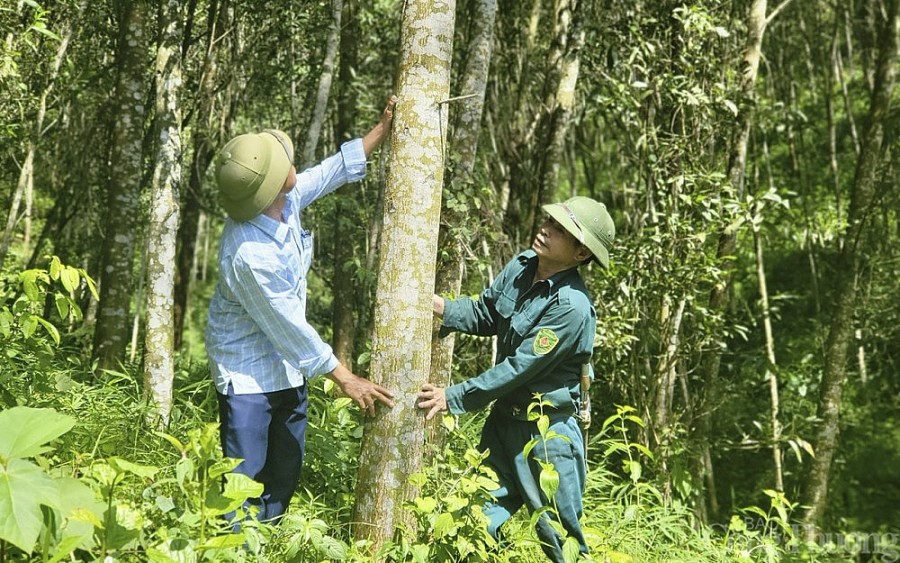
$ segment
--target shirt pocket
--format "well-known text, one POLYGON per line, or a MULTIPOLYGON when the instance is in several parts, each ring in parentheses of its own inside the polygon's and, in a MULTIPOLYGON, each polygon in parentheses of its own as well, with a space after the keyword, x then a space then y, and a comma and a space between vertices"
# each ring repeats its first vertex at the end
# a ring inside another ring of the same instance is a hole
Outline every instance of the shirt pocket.
POLYGON ((314 246, 314 238, 312 233, 304 229, 301 229, 300 236, 301 260, 301 271, 302 277, 306 278, 306 277, 311 266, 314 246))
POLYGON ((505 294, 500 294, 496 302, 496 308, 498 313, 519 337, 515 340, 520 341, 531 329, 534 323, 533 317, 529 312, 531 308, 528 304, 521 310, 516 310, 516 301, 511 297, 505 294))

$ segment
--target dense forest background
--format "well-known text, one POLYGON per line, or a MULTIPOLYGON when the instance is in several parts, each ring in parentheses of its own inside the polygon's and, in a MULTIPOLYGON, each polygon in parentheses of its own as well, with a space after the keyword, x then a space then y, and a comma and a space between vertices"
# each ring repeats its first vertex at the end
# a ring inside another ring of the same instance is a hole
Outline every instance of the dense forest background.
MULTIPOLYGON (((896 560, 900 553, 900 278, 898 56, 898 0, 633 0, 459 0, 434 3, 455 11, 449 98, 437 101, 448 120, 437 270, 439 292, 477 294, 518 248, 529 246, 542 203, 585 194, 607 203, 618 228, 611 269, 584 270, 598 310, 587 518, 595 560, 896 560)), ((210 165, 218 147, 234 133, 279 127, 293 137, 300 166, 314 162, 375 123, 401 72, 402 13, 419 0, 290 0, 267 4, 237 0, 162 1, 3 0, 0 6, 0 207, 6 219, 0 246, 0 433, 0 561, 76 554, 125 560, 221 560, 263 554, 271 560, 457 560, 540 560, 527 542, 500 556, 464 508, 480 494, 477 486, 441 521, 440 485, 481 471, 469 448, 477 439, 480 414, 464 417, 440 436, 446 447, 428 460, 420 498, 409 504, 419 526, 373 555, 348 530, 363 426, 350 406, 319 381, 301 497, 285 525, 231 542, 217 534, 207 486, 228 471, 207 472, 225 462, 207 425, 217 419, 203 345, 206 306, 216 281, 215 247, 225 214, 217 206, 210 165), (47 488, 87 486, 76 517, 47 488)), ((307 315, 346 365, 369 374, 390 140, 370 163, 367 177, 306 209, 303 223, 317 234, 307 315)), ((458 336, 443 381, 472 377, 490 364, 491 341, 458 336)), ((514 533, 529 538, 526 514, 514 533)))

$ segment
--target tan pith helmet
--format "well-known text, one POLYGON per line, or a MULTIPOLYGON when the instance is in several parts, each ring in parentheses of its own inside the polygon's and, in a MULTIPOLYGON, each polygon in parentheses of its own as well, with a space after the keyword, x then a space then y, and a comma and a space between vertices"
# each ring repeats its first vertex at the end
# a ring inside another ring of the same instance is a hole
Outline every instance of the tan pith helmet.
POLYGON ((258 215, 272 203, 283 187, 291 169, 293 157, 293 146, 291 140, 284 132, 276 130, 266 130, 260 133, 242 134, 230 140, 217 155, 215 163, 215 177, 218 188, 221 205, 232 219, 239 221, 246 221, 258 215))

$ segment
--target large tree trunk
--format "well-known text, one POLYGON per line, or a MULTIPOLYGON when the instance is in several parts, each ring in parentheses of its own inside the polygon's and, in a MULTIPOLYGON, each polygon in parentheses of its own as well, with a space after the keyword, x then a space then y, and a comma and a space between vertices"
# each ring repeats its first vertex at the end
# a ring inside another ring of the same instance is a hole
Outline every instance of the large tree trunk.
POLYGON ((389 172, 385 196, 383 231, 378 277, 372 348, 371 378, 402 398, 391 410, 381 410, 375 419, 367 422, 362 447, 354 513, 354 536, 371 538, 374 550, 392 538, 397 527, 415 530, 415 520, 403 505, 417 494, 417 488, 408 481, 411 474, 421 469, 424 447, 424 420, 412 400, 430 370, 432 319, 431 304, 435 281, 435 260, 444 169, 444 154, 450 74, 455 15, 455 0, 407 0, 402 15, 400 66, 389 172))
POLYGON ((866 130, 863 136, 852 189, 847 228, 842 249, 835 270, 837 276, 833 310, 825 347, 825 364, 820 389, 818 415, 821 423, 814 442, 815 456, 812 460, 805 485, 803 504, 807 507, 803 514, 807 535, 814 536, 827 507, 828 484, 831 466, 837 447, 843 388, 849 346, 853 333, 858 277, 868 264, 872 243, 869 233, 874 214, 875 188, 879 166, 881 162, 886 122, 889 117, 898 61, 898 0, 887 0, 888 14, 879 38, 879 53, 866 130))
POLYGON ((115 122, 108 179, 106 229, 102 250, 100 286, 100 301, 94 335, 93 353, 98 369, 118 369, 125 357, 133 282, 133 265, 137 234, 134 224, 140 213, 140 197, 142 166, 142 150, 146 112, 147 68, 149 6, 146 0, 120 1, 118 6, 121 16, 119 44, 117 48, 117 86, 114 101, 115 122))
MULTIPOLYGON (((493 44, 493 31, 496 12, 496 0, 476 0, 472 21, 472 34, 469 40, 468 56, 461 81, 463 95, 470 96, 461 101, 450 132, 449 148, 455 158, 446 182, 451 199, 456 193, 474 185, 474 173, 487 83, 493 44)), ((440 247, 444 258, 438 261, 435 290, 439 294, 459 295, 464 269, 463 244, 461 239, 470 228, 475 226, 474 221, 467 221, 467 217, 472 217, 471 208, 466 205, 450 206, 444 200, 441 212, 442 225, 440 247)), ((454 332, 442 339, 435 334, 432 344, 431 382, 441 386, 449 386, 453 351, 455 343, 454 332)))
POLYGON ((168 424, 172 406, 175 357, 173 317, 174 264, 179 215, 178 192, 182 180, 180 91, 182 78, 180 42, 182 38, 180 4, 179 0, 168 0, 159 7, 159 24, 161 32, 156 61, 156 113, 157 147, 151 196, 151 204, 147 233, 148 241, 146 326, 144 344, 144 396, 151 405, 150 425, 163 427, 168 424))

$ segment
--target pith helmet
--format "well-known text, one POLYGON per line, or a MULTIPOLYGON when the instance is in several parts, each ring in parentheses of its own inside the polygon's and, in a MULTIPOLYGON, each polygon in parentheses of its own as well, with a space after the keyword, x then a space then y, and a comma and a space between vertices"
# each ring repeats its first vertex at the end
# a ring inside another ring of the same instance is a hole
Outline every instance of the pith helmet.
POLYGON ((609 261, 609 250, 612 245, 615 235, 615 226, 604 204, 587 197, 577 196, 560 203, 556 203, 543 206, 543 210, 548 214, 592 252, 594 258, 604 267, 608 267, 609 261))
POLYGON ((283 131, 267 130, 261 133, 239 135, 228 142, 217 155, 215 166, 215 177, 218 187, 221 205, 232 219, 239 221, 245 221, 254 217, 270 206, 282 188, 289 174, 293 158, 293 146, 289 138, 283 131))

